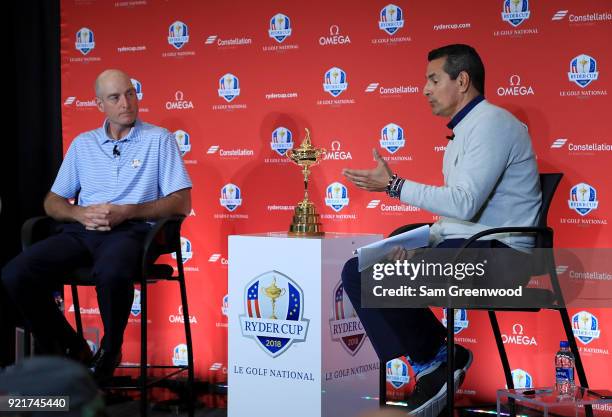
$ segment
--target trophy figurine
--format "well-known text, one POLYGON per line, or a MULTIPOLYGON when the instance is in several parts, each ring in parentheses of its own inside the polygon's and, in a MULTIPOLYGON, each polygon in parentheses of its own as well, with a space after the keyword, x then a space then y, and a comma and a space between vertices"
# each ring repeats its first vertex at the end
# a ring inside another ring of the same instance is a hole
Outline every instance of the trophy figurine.
POLYGON ((308 180, 310 173, 310 167, 318 164, 326 151, 322 148, 314 148, 311 143, 309 130, 306 127, 306 136, 299 148, 287 151, 287 156, 296 164, 302 167, 302 173, 304 177, 304 199, 297 204, 289 231, 289 235, 300 236, 320 236, 324 235, 320 221, 320 216, 316 212, 316 208, 313 202, 308 199, 308 180))
POLYGON ((284 295, 286 291, 285 288, 279 288, 276 284, 276 277, 274 277, 272 284, 268 287, 263 287, 264 292, 266 296, 270 298, 272 302, 272 316, 269 318, 274 320, 278 319, 275 313, 276 299, 284 295))

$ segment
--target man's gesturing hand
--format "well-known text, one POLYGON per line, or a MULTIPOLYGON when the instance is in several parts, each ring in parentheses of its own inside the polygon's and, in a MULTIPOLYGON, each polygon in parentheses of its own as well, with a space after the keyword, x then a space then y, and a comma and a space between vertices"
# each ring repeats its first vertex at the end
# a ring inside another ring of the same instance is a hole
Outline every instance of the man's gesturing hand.
POLYGON ((390 179, 393 174, 391 170, 379 154, 376 149, 373 149, 373 155, 377 165, 374 169, 366 170, 343 169, 343 175, 358 187, 368 191, 385 191, 390 179))

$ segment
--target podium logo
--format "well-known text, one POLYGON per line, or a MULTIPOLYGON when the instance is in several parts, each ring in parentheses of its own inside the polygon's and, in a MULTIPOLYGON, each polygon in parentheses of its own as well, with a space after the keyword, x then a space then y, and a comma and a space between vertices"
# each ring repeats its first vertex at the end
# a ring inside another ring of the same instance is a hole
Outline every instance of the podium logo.
POLYGON ((380 12, 379 28, 385 32, 390 35, 394 35, 398 30, 404 26, 403 13, 401 8, 393 4, 389 4, 383 8, 380 12))
POLYGON ((410 382, 410 378, 407 363, 403 360, 399 358, 395 358, 387 362, 386 367, 386 381, 392 385, 394 389, 399 389, 410 382))
POLYGON ((253 339, 259 347, 272 357, 277 357, 283 353, 295 342, 304 342, 306 339, 309 321, 303 317, 304 307, 304 295, 302 290, 294 280, 278 271, 273 270, 264 273, 253 279, 245 288, 244 296, 245 306, 245 314, 240 316, 240 324, 243 337, 248 337, 253 339))
POLYGON ((513 27, 517 27, 530 17, 530 12, 529 7, 528 0, 504 0, 503 4, 503 8, 501 16, 503 21, 507 22, 513 26, 513 27))
MULTIPOLYGON (((469 322, 467 318, 467 309, 455 309, 454 316, 454 334, 458 334, 469 326, 469 322)), ((442 323, 446 328, 447 324, 447 310, 443 308, 443 314, 442 323)))
POLYGON ((79 51, 84 55, 87 55, 90 51, 94 49, 95 47, 94 33, 89 28, 83 27, 76 32, 76 37, 75 48, 79 51))
POLYGON ((239 79, 232 74, 231 73, 227 73, 219 79, 219 84, 218 95, 223 98, 228 102, 230 102, 240 94, 239 79))
POLYGON ((337 97, 344 91, 348 88, 348 84, 346 81, 346 73, 341 69, 336 67, 332 67, 325 73, 324 78, 324 82, 323 87, 325 92, 327 92, 334 97, 337 97))
POLYGON ((597 193, 595 188, 585 183, 579 183, 571 188, 570 193, 570 199, 568 202, 569 208, 574 210, 582 216, 585 216, 593 210, 598 208, 597 193))
POLYGON ((242 204, 241 191, 239 187, 231 183, 229 183, 222 187, 221 192, 220 204, 224 207, 231 212, 233 211, 242 204))
POLYGON ((142 86, 140 82, 138 80, 131 78, 130 80, 135 90, 136 94, 137 97, 139 101, 142 100, 143 96, 142 90, 142 86))
POLYGON ((272 132, 271 143, 270 142, 271 149, 278 153, 281 156, 285 156, 287 150, 292 149, 294 145, 293 140, 293 135, 291 131, 287 128, 281 126, 277 128, 272 132))
POLYGON ((141 311, 141 293, 139 289, 134 289, 134 295, 133 302, 131 308, 131 314, 136 317, 140 315, 141 311))
POLYGON ((521 369, 516 369, 511 371, 512 378, 515 390, 516 389, 529 388, 533 388, 533 379, 531 375, 527 372, 521 369))
POLYGON ((348 191, 346 187, 342 183, 338 182, 334 182, 327 187, 326 192, 325 204, 330 207, 335 211, 338 212, 342 209, 349 204, 348 191))
MULTIPOLYGON (((193 257, 192 245, 189 239, 186 238, 181 236, 180 240, 181 244, 181 253, 182 259, 183 265, 193 257)), ((176 260, 176 254, 172 253, 172 258, 176 260)))
POLYGON ((173 46, 178 50, 182 48, 189 41, 188 26, 180 21, 176 21, 170 25, 168 32, 168 43, 173 46))
POLYGON ((568 74, 569 81, 573 82, 582 88, 584 88, 594 81, 598 79, 597 62, 593 57, 585 54, 581 54, 572 59, 570 63, 570 71, 568 74))
POLYGON ((366 334, 364 329, 348 297, 343 288, 343 284, 339 280, 333 291, 332 315, 329 322, 331 337, 333 341, 339 342, 348 353, 353 356, 357 353, 363 344, 366 334))
POLYGON ((186 344, 179 344, 173 348, 172 362, 174 366, 188 366, 188 352, 186 344))
POLYGON ((400 148, 404 147, 405 143, 404 132, 403 128, 398 125, 394 123, 390 123, 381 129, 380 142, 380 146, 388 151, 390 154, 394 154, 400 148))
POLYGON ((291 26, 291 22, 289 17, 280 13, 275 15, 270 19, 269 30, 268 32, 270 37, 277 41, 278 43, 282 43, 287 37, 291 36, 292 31, 291 26))
POLYGON ((579 341, 585 345, 600 337, 600 333, 599 322, 596 316, 586 311, 582 311, 575 314, 572 318, 572 326, 574 335, 579 341))
POLYGON ((178 130, 174 132, 175 138, 182 156, 183 156, 191 150, 190 135, 186 132, 182 130, 178 130))

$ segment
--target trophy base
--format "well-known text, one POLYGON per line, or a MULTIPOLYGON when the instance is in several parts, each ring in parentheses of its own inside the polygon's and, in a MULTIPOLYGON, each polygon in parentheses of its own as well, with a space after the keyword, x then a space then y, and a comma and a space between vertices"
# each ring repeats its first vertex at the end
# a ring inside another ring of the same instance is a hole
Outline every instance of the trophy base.
POLYGON ((322 230, 322 225, 320 222, 320 216, 316 213, 316 209, 313 203, 305 199, 296 206, 292 222, 288 234, 292 236, 322 236, 325 234, 322 230))

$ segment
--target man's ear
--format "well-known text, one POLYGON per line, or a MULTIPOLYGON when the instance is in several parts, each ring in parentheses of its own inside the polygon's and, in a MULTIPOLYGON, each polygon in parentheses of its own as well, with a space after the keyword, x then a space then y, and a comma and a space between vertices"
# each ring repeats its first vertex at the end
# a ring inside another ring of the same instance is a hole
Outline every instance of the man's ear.
POLYGON ((100 112, 104 113, 104 104, 102 100, 98 97, 96 96, 95 100, 96 102, 97 107, 100 112))
POLYGON ((471 80, 469 74, 465 71, 461 71, 457 77, 457 81, 460 91, 460 92, 464 93, 468 91, 470 87, 471 83, 471 80))

